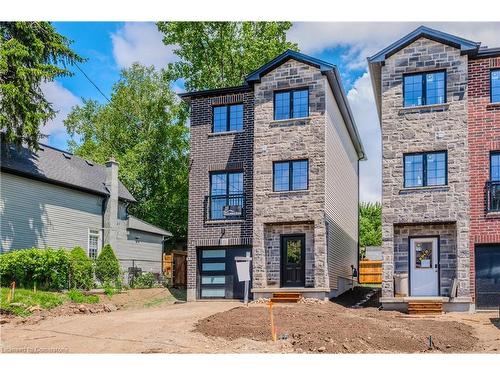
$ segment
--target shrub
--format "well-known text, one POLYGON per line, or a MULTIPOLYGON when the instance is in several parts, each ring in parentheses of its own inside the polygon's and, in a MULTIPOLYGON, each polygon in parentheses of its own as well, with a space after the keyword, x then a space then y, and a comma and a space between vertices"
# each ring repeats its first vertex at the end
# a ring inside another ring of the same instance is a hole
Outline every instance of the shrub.
POLYGON ((84 289, 88 290, 92 288, 94 284, 93 273, 93 264, 92 260, 88 257, 84 249, 80 247, 76 247, 69 253, 70 273, 70 288, 84 289))
POLYGON ((108 244, 103 248, 96 261, 95 273, 97 278, 102 284, 109 283, 117 284, 119 282, 120 272, 120 266, 111 246, 108 244))
POLYGON ((141 274, 141 275, 134 279, 133 287, 136 288, 151 288, 155 285, 156 281, 155 277, 151 272, 146 272, 141 274))
POLYGON ((68 291, 67 296, 70 300, 76 303, 98 303, 99 301, 99 297, 95 295, 91 295, 87 296, 82 293, 82 292, 75 289, 70 289, 72 290, 68 291))
POLYGON ((39 289, 60 290, 67 287, 69 264, 69 257, 67 252, 62 249, 57 250, 51 249, 34 249, 18 250, 0 254, 0 281, 2 286, 9 286, 12 281, 15 281, 17 286, 31 289, 35 284, 39 289))

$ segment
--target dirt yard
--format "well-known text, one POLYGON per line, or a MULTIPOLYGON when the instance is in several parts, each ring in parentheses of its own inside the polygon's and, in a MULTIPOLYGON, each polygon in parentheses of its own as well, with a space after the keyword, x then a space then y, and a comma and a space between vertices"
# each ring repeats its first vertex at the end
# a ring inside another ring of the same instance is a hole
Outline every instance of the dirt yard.
POLYGON ((0 326, 0 351, 6 353, 31 352, 106 353, 307 353, 346 353, 481 352, 500 353, 500 322, 498 312, 471 314, 454 313, 431 317, 414 317, 394 312, 378 311, 373 301, 368 301, 363 308, 356 309, 349 307, 360 298, 347 295, 333 303, 275 305, 274 314, 278 337, 277 343, 271 341, 269 312, 265 304, 251 304, 248 308, 237 302, 220 302, 174 303, 177 299, 169 297, 169 291, 151 290, 116 295, 111 299, 92 306, 99 312, 80 311, 80 306, 72 306, 73 311, 66 313, 56 310, 66 305, 57 308, 42 319, 35 318, 36 314, 26 320, 12 320, 0 326), (429 336, 432 336, 433 346, 429 350, 429 336))

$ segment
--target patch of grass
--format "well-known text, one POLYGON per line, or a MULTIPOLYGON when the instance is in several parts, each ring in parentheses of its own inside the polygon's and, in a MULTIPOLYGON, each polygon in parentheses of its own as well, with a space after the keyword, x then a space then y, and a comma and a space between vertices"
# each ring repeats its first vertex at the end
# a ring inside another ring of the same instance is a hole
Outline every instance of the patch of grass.
POLYGON ((10 288, 1 288, 0 293, 0 308, 6 312, 21 316, 27 316, 31 314, 30 308, 37 306, 43 309, 50 309, 60 305, 65 302, 65 297, 62 293, 38 291, 34 292, 33 290, 23 289, 15 289, 14 299, 10 303, 6 301, 10 288))
POLYGON ((158 306, 164 303, 174 300, 174 297, 172 296, 166 296, 168 297, 164 297, 153 299, 145 303, 144 302, 144 307, 146 307, 146 308, 158 306))
POLYGON ((76 303, 86 303, 91 304, 98 303, 99 301, 99 296, 95 295, 84 295, 82 292, 75 289, 71 289, 73 290, 68 291, 66 295, 70 300, 76 303))

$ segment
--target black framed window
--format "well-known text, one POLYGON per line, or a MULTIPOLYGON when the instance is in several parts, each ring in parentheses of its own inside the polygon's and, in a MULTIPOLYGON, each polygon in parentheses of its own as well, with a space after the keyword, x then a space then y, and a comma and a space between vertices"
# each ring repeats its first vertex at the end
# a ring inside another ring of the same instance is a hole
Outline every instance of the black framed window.
POLYGON ((404 75, 403 92, 404 90, 404 107, 409 107, 425 105, 442 104, 446 102, 446 71, 438 71, 404 75))
POLYGON ((404 188, 431 186, 439 186, 447 184, 447 151, 440 151, 438 152, 417 153, 404 155, 404 188))
POLYGON ((491 70, 490 75, 491 99, 491 103, 500 103, 500 69, 491 70))
POLYGON ((243 172, 239 171, 231 172, 222 171, 224 172, 214 172, 210 173, 210 219, 215 220, 223 219, 227 217, 227 206, 238 206, 243 208, 243 172))
POLYGON ((494 182, 500 182, 500 152, 492 152, 490 155, 490 180, 494 182))
POLYGON ((309 116, 309 89, 295 89, 297 90, 279 91, 274 93, 274 119, 277 120, 305 117, 309 116))
POLYGON ((306 190, 308 189, 308 160, 297 160, 293 161, 289 161, 273 162, 273 191, 279 191, 306 190))
POLYGON ((239 131, 243 130, 243 104, 232 104, 234 105, 217 106, 213 107, 213 133, 221 132, 234 131, 239 131))

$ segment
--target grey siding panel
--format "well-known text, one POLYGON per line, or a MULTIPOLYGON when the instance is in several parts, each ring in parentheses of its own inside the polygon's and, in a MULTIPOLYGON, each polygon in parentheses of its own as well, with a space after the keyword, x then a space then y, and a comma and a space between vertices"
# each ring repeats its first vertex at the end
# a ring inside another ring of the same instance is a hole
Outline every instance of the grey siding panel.
POLYGON ((325 136, 326 140, 325 185, 325 218, 328 225, 328 269, 330 288, 337 289, 346 283, 339 282, 339 278, 351 278, 351 265, 357 266, 358 248, 358 158, 344 122, 329 86, 326 84, 326 123, 325 136))
POLYGON ((87 250, 88 242, 88 229, 100 230, 102 226, 102 198, 94 195, 2 172, 0 176, 0 244, 2 252, 33 247, 71 248, 75 246, 80 246, 87 250))
POLYGON ((162 242, 164 236, 126 228, 127 221, 119 221, 119 227, 117 245, 115 250, 115 254, 120 261, 124 270, 128 270, 128 267, 132 267, 132 260, 134 260, 133 266, 140 268, 145 272, 161 273, 163 243, 162 242))

